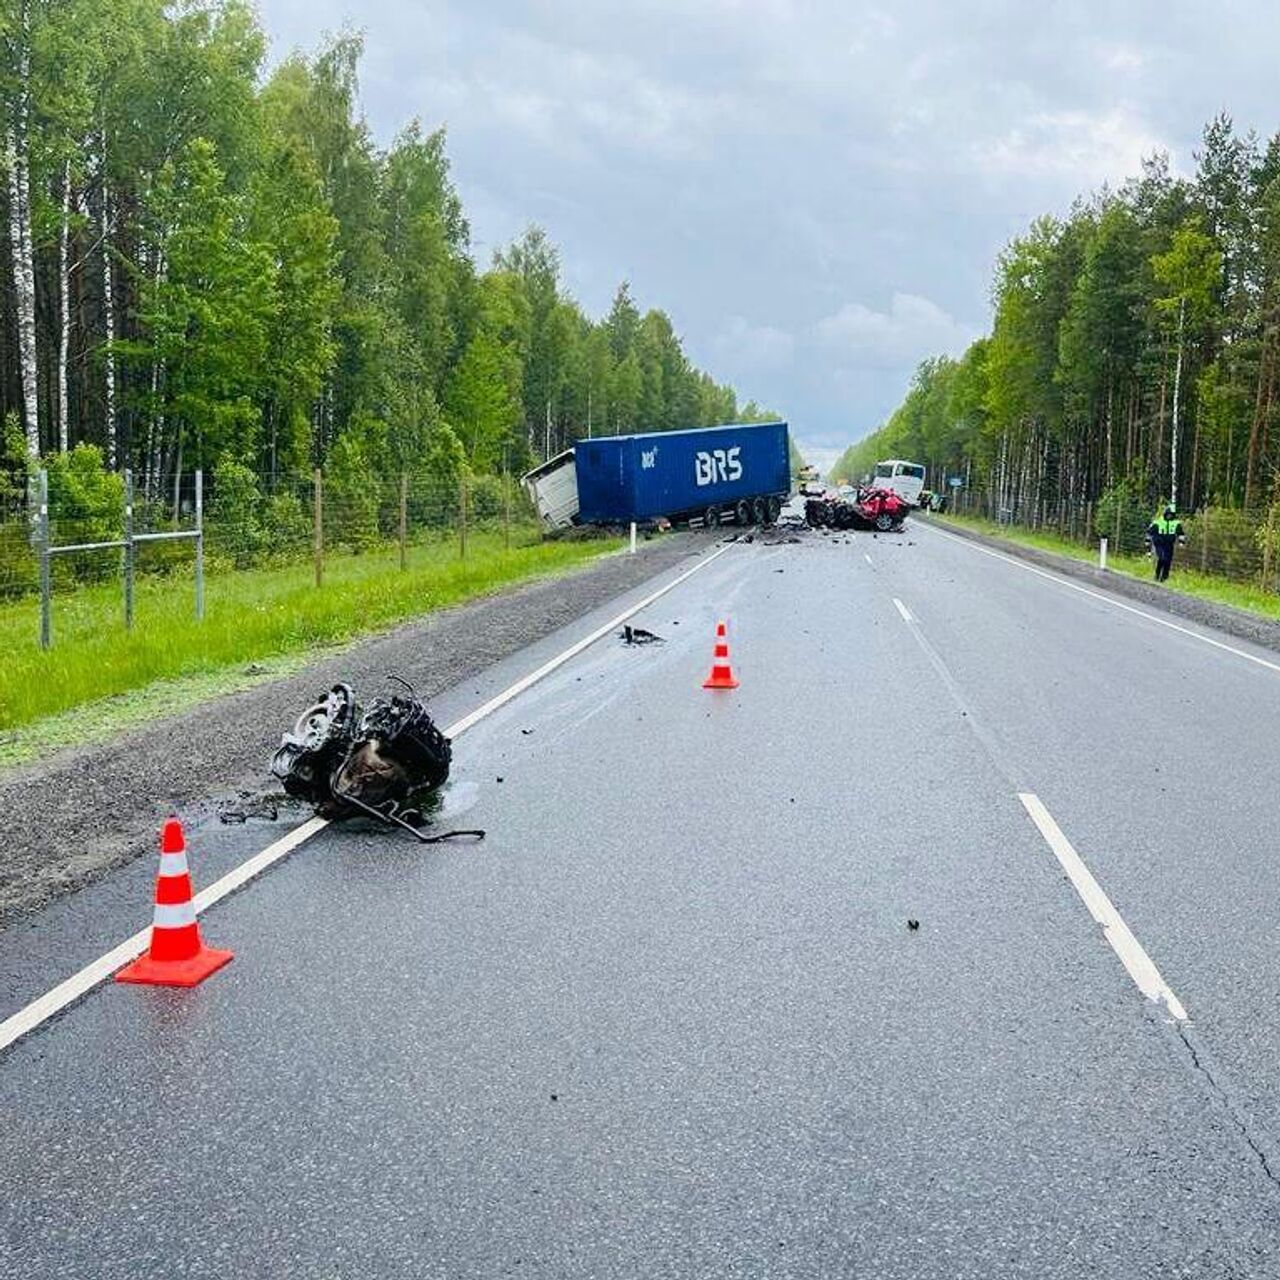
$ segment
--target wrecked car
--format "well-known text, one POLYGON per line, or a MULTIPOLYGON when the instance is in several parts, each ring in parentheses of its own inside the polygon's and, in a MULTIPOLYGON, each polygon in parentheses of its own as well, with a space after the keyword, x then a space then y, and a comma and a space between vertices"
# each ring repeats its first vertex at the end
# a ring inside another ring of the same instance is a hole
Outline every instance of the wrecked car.
POLYGON ((819 528, 876 530, 882 532, 897 531, 902 528, 909 509, 908 504, 893 491, 860 487, 852 499, 828 496, 821 499, 809 499, 805 505, 806 523, 811 527, 819 528))

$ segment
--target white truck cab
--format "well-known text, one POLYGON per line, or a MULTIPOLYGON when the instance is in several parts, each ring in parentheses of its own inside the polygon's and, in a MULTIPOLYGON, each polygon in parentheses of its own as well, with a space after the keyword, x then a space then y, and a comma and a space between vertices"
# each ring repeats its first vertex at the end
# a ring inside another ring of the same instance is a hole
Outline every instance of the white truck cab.
POLYGON ((573 524, 579 510, 579 500, 574 450, 570 449, 556 455, 523 476, 523 483, 541 521, 548 530, 566 528, 573 524))
POLYGON ((904 460, 891 459, 876 463, 871 483, 872 488, 891 490, 912 506, 919 506, 926 471, 925 466, 904 460))

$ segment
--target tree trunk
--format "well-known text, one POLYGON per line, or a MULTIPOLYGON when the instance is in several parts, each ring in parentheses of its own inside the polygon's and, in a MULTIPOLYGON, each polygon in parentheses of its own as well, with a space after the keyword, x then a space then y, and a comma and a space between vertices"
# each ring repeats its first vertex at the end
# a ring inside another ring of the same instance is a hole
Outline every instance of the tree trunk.
POLYGON ((1266 389, 1269 379, 1269 370, 1271 354, 1271 344, 1265 336, 1259 366, 1254 412, 1249 434, 1244 499, 1245 510, 1251 509, 1258 476, 1266 389))
POLYGON ((1180 390, 1183 363, 1184 341, 1185 297, 1180 302, 1175 373, 1170 442, 1170 455, 1171 463, 1169 504, 1176 510, 1177 506, 1178 472, 1178 453, 1180 390))
POLYGON ((113 345, 115 336, 114 272, 110 240, 110 193, 106 168, 106 142, 105 133, 102 140, 101 211, 101 240, 104 310, 104 411, 106 435, 106 450, 108 465, 113 470, 117 468, 116 386, 113 345))
POLYGON ((175 422, 176 448, 173 482, 173 519, 176 527, 180 514, 180 489, 183 455, 183 442, 181 421, 175 422))
POLYGON ((39 456, 40 446, 35 308, 35 285, 30 212, 30 185, 28 135, 30 107, 30 16, 28 0, 21 0, 16 65, 18 82, 6 139, 9 183, 9 227, 17 323, 18 352, 27 454, 33 459, 39 456))
POLYGON ((57 393, 58 407, 58 437, 60 450, 65 453, 69 447, 68 404, 68 355, 71 328, 69 276, 69 230, 71 199, 70 160, 64 164, 62 207, 59 246, 59 276, 60 322, 57 359, 58 381, 57 393))

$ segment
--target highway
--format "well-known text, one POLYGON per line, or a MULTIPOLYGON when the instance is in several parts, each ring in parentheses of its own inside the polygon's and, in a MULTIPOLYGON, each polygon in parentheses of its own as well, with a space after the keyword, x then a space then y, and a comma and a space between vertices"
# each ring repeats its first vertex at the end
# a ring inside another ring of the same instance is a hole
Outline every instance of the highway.
MULTIPOLYGON (((1273 839, 1280 751, 1280 656, 1068 582, 914 520, 903 536, 837 535, 737 543, 631 619, 665 641, 635 648, 606 636, 459 736, 445 819, 488 831, 484 843, 426 847, 367 828, 331 826, 202 919, 208 941, 235 949, 236 961, 191 992, 104 985, 0 1054, 0 1275, 7 1277, 903 1277, 1266 1277, 1280 1274, 1280 882, 1273 839), (738 690, 704 692, 715 621, 727 618, 738 690)), ((0 936, 1 1018, 147 923, 151 868, 135 865, 0 936)), ((677 574, 672 570, 435 701, 442 724, 460 718, 677 574)), ((198 886, 287 830, 194 823, 188 836, 198 886)))

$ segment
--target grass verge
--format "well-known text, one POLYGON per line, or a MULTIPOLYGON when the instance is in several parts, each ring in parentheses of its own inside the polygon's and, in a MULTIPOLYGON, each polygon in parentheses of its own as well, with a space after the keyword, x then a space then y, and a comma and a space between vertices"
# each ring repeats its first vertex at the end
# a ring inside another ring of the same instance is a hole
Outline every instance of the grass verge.
MULTIPOLYGON (((1178 559, 1185 559, 1185 552, 1175 554, 1174 567, 1167 586, 1171 589, 1215 603, 1235 607, 1272 619, 1280 619, 1280 597, 1254 584, 1239 582, 1186 567, 1178 559)), ((1097 549, 1052 534, 1004 525, 979 517, 947 514, 939 519, 942 524, 950 523, 974 529, 991 536, 1094 564, 1098 561, 1097 549)), ((1153 581, 1152 561, 1145 556, 1112 554, 1108 556, 1108 570, 1146 581, 1153 581)))
POLYGON ((42 652, 38 644, 38 602, 28 598, 0 608, 0 764, 14 763, 46 748, 108 737, 120 728, 295 669, 314 651, 382 631, 404 620, 488 593, 525 578, 562 571, 622 545, 613 539, 536 543, 504 549, 501 533, 476 532, 468 541, 468 557, 461 561, 453 539, 414 545, 401 572, 396 549, 326 557, 324 590, 316 590, 310 563, 225 573, 207 580, 205 621, 194 620, 192 580, 186 575, 138 580, 133 632, 123 630, 120 584, 97 585, 53 600, 53 649, 42 652))

